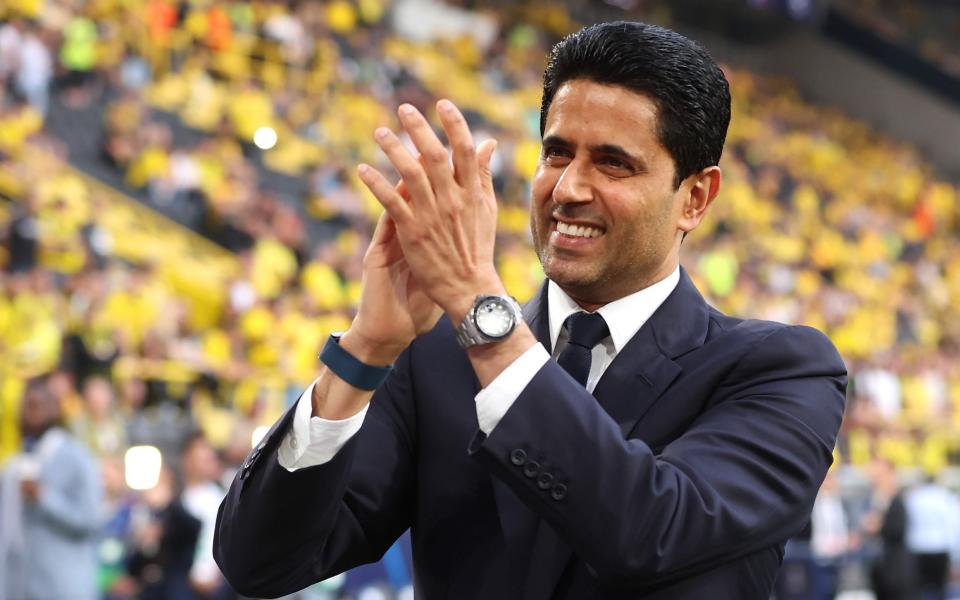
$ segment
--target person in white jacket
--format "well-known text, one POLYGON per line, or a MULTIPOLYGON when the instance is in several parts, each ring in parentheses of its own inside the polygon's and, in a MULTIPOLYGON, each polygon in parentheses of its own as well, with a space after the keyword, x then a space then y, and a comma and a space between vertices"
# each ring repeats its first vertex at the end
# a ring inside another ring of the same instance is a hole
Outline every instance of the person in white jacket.
POLYGON ((906 541, 907 548, 915 556, 921 594, 924 599, 945 599, 951 564, 960 559, 960 501, 957 496, 941 485, 931 475, 907 493, 905 500, 907 518, 906 541))
POLYGON ((0 597, 21 600, 46 600, 50 599, 93 600, 98 597, 96 581, 97 565, 96 544, 102 513, 102 481, 98 467, 90 452, 60 426, 61 413, 59 400, 54 396, 44 379, 34 379, 27 384, 22 405, 23 450, 7 463, 0 477, 0 597))

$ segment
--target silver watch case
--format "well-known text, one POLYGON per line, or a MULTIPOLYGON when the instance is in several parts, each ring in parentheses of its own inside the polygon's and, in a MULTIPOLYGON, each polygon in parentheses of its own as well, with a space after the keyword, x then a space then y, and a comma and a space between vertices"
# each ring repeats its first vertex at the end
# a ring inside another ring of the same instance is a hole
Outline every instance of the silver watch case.
POLYGON ((513 297, 504 295, 478 295, 472 307, 460 324, 456 331, 457 341, 461 347, 465 349, 472 346, 497 342, 507 338, 513 331, 522 319, 521 307, 513 297), (483 331, 478 323, 477 314, 493 305, 498 305, 505 309, 512 321, 503 333, 496 335, 483 331))

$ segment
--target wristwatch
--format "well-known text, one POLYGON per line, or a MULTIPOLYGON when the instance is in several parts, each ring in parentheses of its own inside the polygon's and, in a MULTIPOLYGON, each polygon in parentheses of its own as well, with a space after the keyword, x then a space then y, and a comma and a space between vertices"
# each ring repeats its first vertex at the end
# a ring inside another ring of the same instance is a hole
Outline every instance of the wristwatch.
POLYGON ((457 340, 461 347, 465 349, 472 346, 500 341, 508 337, 522 319, 521 307, 514 298, 506 295, 478 295, 475 300, 473 306, 458 327, 456 333, 457 340))

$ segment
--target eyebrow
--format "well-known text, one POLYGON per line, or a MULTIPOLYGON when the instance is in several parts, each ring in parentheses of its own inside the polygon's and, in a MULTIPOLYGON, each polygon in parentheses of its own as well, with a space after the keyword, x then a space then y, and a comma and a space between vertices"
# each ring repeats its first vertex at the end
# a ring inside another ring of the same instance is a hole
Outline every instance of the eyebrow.
MULTIPOLYGON (((615 144, 600 144, 587 147, 590 152, 620 157, 628 161, 641 166, 645 164, 641 158, 632 154, 622 147, 615 144)), ((551 145, 569 147, 574 145, 567 140, 557 135, 550 135, 542 139, 542 146, 551 145)))

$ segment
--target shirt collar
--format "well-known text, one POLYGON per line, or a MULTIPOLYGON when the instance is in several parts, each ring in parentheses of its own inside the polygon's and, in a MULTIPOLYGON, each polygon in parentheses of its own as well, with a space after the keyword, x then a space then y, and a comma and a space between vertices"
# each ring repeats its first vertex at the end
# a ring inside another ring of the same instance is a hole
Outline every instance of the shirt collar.
MULTIPOLYGON (((627 343, 666 299, 678 284, 680 277, 679 265, 671 274, 657 283, 600 307, 597 311, 605 320, 610 331, 615 352, 619 353, 627 343)), ((568 316, 583 309, 554 282, 548 281, 547 294, 551 349, 556 348, 557 341, 564 323, 568 316)))

